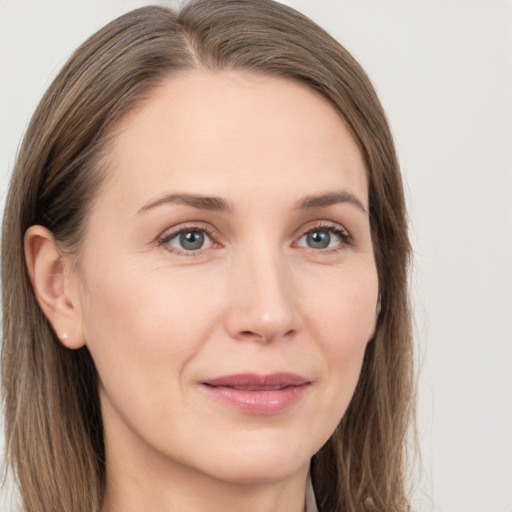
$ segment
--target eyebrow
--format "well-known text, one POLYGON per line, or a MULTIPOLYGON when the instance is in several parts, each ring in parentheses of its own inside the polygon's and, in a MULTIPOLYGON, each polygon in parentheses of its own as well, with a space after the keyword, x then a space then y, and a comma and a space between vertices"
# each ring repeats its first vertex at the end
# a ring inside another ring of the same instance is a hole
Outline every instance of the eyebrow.
POLYGON ((296 209, 307 209, 322 208, 341 203, 348 203, 354 205, 363 212, 367 214, 367 210, 360 200, 353 194, 347 191, 338 191, 336 192, 332 192, 315 194, 302 198, 295 206, 296 209))
MULTIPOLYGON (((138 214, 165 204, 180 204, 207 211, 226 212, 228 213, 234 211, 231 203, 220 197, 214 197, 185 193, 171 193, 163 196, 143 206, 138 212, 138 214)), ((367 213, 366 209, 360 200, 354 195, 347 191, 338 191, 325 193, 315 194, 304 197, 297 202, 294 208, 303 210, 319 208, 323 208, 341 203, 348 203, 354 205, 363 212, 367 213)))
POLYGON ((231 212, 233 208, 229 202, 219 197, 213 197, 184 193, 174 193, 172 194, 168 194, 147 204, 140 209, 138 213, 146 211, 165 204, 179 204, 193 207, 202 210, 224 212, 231 212))

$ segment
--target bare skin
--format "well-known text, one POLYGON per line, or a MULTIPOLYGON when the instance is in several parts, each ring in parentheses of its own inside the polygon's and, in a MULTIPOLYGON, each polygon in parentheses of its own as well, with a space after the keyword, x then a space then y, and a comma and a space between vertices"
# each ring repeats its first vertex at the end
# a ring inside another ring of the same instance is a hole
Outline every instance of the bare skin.
POLYGON ((378 284, 369 225, 366 175, 359 149, 335 109, 318 94, 292 81, 237 72, 194 72, 169 78, 146 103, 123 120, 112 146, 107 179, 95 199, 78 263, 59 253, 48 230, 34 225, 26 235, 27 261, 39 302, 65 345, 73 350, 87 344, 98 369, 107 454, 107 487, 103 512, 226 512, 302 512, 308 465, 313 454, 325 443, 344 414, 356 386, 366 345, 375 328, 378 284), (264 376, 290 374, 304 379, 296 397, 279 390, 235 390, 227 401, 219 398, 219 387, 210 385, 214 379, 240 374, 264 376), (258 405, 245 406, 245 396, 260 391, 258 405))

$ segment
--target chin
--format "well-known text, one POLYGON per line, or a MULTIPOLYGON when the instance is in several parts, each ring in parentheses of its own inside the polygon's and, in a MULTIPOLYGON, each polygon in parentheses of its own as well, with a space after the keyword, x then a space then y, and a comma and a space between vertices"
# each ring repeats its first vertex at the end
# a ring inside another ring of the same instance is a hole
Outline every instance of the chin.
POLYGON ((263 461, 255 463, 255 462, 236 460, 228 467, 221 468, 217 465, 215 476, 218 479, 232 484, 241 485, 262 485, 282 481, 287 479, 300 472, 301 474, 309 465, 309 458, 305 460, 297 461, 293 464, 283 463, 275 460, 264 463, 263 461))
POLYGON ((230 449, 223 449, 222 454, 211 459, 212 465, 208 473, 215 475, 218 479, 236 484, 247 485, 264 484, 284 480, 299 472, 303 472, 309 465, 310 459, 317 449, 306 442, 298 443, 290 443, 282 439, 273 441, 268 440, 258 443, 256 439, 251 443, 242 445, 233 443, 230 449))

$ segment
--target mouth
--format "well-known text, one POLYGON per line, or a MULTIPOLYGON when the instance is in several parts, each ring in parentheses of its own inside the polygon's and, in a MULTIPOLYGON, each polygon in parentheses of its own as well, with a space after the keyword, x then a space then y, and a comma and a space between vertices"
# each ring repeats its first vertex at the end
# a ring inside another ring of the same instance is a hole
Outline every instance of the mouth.
POLYGON ((246 414, 263 415, 276 414, 290 407, 300 400, 312 382, 299 375, 291 373, 279 373, 264 375, 248 374, 235 374, 207 380, 201 383, 208 394, 217 400, 246 414))

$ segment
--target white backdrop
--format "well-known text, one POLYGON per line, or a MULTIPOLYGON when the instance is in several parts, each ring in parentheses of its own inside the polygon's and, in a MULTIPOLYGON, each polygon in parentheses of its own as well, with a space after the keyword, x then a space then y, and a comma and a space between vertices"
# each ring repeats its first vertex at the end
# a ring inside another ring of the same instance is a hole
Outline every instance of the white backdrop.
MULTIPOLYGON (((406 182, 415 251, 413 290, 416 313, 418 353, 421 360, 419 420, 424 470, 418 493, 419 511, 458 512, 512 512, 512 99, 512 0, 315 0, 286 0, 326 28, 359 59, 373 80, 388 113, 396 138, 406 182)), ((2 201, 19 140, 42 92, 70 53, 86 37, 116 15, 149 2, 137 0, 0 0, 0 194, 2 201)), ((7 500, 0 495, 0 509, 8 510, 7 500)))

